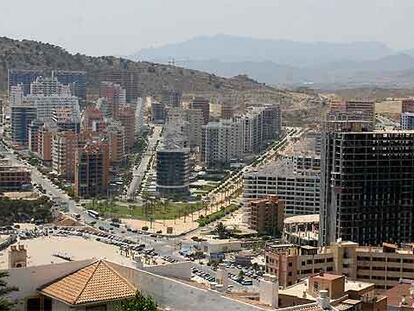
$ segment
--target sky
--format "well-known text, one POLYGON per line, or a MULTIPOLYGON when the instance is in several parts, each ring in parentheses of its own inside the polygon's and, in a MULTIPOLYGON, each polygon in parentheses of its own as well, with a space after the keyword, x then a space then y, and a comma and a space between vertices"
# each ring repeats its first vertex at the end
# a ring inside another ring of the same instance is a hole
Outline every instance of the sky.
POLYGON ((0 0, 0 35, 18 39, 31 39, 46 42, 64 47, 73 53, 77 52, 92 55, 129 55, 143 48, 159 46, 183 41, 198 36, 224 34, 269 39, 286 39, 309 42, 316 41, 344 42, 361 41, 377 41, 382 42, 395 49, 403 49, 414 48, 414 0, 179 0, 51 0, 0 0))

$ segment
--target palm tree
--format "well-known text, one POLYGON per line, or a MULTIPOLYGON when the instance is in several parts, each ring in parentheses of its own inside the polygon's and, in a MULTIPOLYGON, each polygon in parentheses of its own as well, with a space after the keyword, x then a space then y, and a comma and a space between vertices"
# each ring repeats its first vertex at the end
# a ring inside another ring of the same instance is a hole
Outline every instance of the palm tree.
POLYGON ((9 287, 5 279, 8 275, 8 273, 3 271, 4 272, 0 272, 0 310, 3 311, 9 311, 14 310, 14 304, 8 300, 5 296, 10 293, 19 289, 15 287, 9 287))

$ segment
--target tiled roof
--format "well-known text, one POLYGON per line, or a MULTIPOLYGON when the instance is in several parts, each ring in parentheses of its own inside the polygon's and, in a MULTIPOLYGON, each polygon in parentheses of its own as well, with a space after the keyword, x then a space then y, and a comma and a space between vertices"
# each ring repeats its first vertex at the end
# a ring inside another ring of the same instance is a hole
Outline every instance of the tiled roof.
POLYGON ((388 306, 400 306, 401 303, 404 296, 405 296, 408 308, 409 307, 413 306, 414 302, 414 299, 411 297, 410 292, 411 284, 403 283, 404 284, 399 284, 388 290, 386 292, 384 295, 387 296, 387 302, 388 306))
POLYGON ((134 296, 137 289, 120 275, 116 270, 103 260, 99 260, 66 276, 63 277, 47 285, 40 290, 41 293, 52 298, 62 301, 70 305, 78 305, 99 302, 117 300, 134 296))

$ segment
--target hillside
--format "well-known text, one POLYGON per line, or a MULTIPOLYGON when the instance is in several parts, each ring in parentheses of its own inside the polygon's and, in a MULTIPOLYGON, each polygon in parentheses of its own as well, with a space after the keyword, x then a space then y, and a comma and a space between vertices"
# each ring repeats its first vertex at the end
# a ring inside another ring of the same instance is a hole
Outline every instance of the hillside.
POLYGON ((4 91, 7 87, 7 68, 30 69, 48 69, 73 70, 83 70, 88 72, 89 87, 95 91, 103 75, 113 72, 131 72, 137 75, 137 79, 141 93, 145 95, 156 94, 165 89, 176 89, 185 92, 220 92, 239 91, 247 89, 262 89, 267 87, 252 80, 241 76, 229 79, 214 76, 214 75, 194 70, 189 70, 173 66, 163 65, 146 62, 136 62, 129 60, 110 56, 100 57, 94 57, 78 54, 71 54, 60 47, 45 43, 27 40, 14 40, 2 37, 0 41, 0 89, 4 91))
POLYGON ((186 69, 175 66, 158 64, 142 61, 137 62, 125 59, 110 56, 100 57, 94 57, 78 54, 71 54, 60 47, 45 43, 27 40, 20 41, 2 37, 0 41, 0 90, 4 92, 7 90, 7 68, 30 69, 83 70, 88 72, 88 94, 97 94, 100 82, 113 74, 130 76, 140 96, 158 95, 167 90, 177 90, 188 96, 193 95, 203 95, 216 98, 222 101, 230 100, 237 94, 238 104, 255 104, 265 102, 280 102, 285 113, 285 119, 290 124, 315 123, 320 117, 322 105, 318 100, 309 95, 276 89, 257 82, 244 75, 240 75, 230 78, 219 77, 215 75, 195 70, 186 69))

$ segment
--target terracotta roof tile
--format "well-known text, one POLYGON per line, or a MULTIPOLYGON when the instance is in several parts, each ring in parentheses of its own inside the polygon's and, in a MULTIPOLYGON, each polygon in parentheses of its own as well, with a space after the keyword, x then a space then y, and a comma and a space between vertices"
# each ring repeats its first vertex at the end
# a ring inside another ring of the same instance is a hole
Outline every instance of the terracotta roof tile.
POLYGON ((70 305, 78 305, 96 302, 116 300, 131 297, 135 295, 136 289, 112 267, 106 261, 101 260, 91 264, 57 280, 41 289, 40 293, 64 302, 70 305))
POLYGON ((405 296, 408 306, 413 306, 414 302, 414 299, 411 297, 410 292, 411 284, 408 284, 404 283, 402 284, 398 284, 392 288, 386 291, 385 296, 387 296, 387 304, 390 306, 400 306, 403 296, 405 296))

